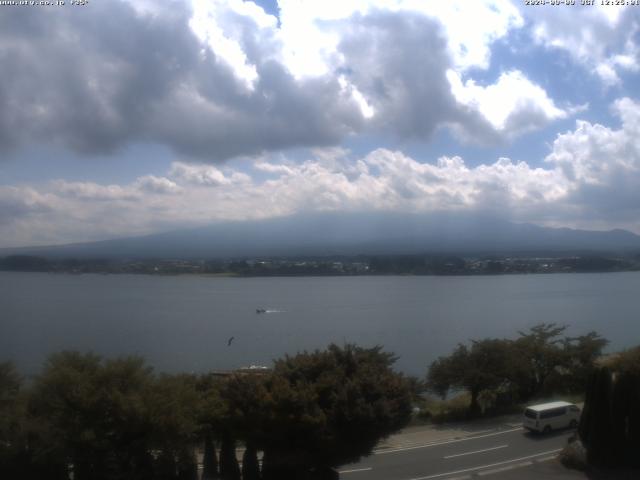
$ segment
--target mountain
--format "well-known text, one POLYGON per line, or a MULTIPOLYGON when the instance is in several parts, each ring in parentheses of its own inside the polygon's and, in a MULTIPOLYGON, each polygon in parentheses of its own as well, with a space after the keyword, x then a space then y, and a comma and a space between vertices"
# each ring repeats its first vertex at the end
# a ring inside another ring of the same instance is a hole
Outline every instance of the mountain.
POLYGON ((640 251, 640 236, 624 230, 594 231, 543 227, 531 224, 522 224, 487 216, 464 214, 431 214, 427 215, 379 213, 373 214, 338 213, 322 213, 311 215, 299 215, 256 221, 218 223, 210 226, 135 237, 57 246, 1 249, 0 256, 23 254, 51 257, 106 258, 214 258, 276 256, 438 253, 499 254, 606 252, 640 251))

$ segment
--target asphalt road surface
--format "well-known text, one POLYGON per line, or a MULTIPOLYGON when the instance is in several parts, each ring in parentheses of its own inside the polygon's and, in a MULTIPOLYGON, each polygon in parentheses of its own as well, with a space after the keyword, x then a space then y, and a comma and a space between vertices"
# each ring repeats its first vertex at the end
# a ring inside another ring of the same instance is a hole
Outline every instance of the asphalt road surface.
POLYGON ((573 430, 564 430, 545 435, 529 433, 521 428, 509 428, 478 434, 473 436, 426 445, 412 445, 377 452, 357 463, 341 467, 339 476, 343 480, 441 480, 502 472, 507 469, 555 457, 566 444, 573 430))

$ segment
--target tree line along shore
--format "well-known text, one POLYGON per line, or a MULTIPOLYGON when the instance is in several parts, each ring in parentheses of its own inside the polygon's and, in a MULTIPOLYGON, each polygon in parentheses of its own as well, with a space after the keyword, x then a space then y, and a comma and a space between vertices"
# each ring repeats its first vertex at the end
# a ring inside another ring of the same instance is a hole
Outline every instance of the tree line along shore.
POLYGON ((228 374, 158 374, 140 357, 103 358, 95 354, 67 351, 51 354, 37 376, 25 381, 10 362, 0 363, 0 478, 68 480, 156 479, 169 480, 285 480, 289 479, 318 480, 337 478, 336 468, 370 454, 377 443, 415 420, 469 419, 504 412, 549 395, 577 395, 586 398, 578 435, 586 453, 586 465, 637 465, 640 451, 640 347, 613 355, 601 355, 608 341, 595 332, 576 337, 565 336, 567 327, 541 323, 511 339, 483 339, 460 345, 430 364, 423 379, 409 377, 392 370, 396 357, 379 346, 368 349, 349 344, 284 357, 274 361, 273 368, 235 371, 228 374), (459 411, 434 410, 425 393, 447 397, 452 391, 467 392, 449 405, 458 405, 459 411), (237 458, 238 447, 242 447, 242 461, 237 458))
POLYGON ((369 275, 480 275, 638 271, 640 267, 640 255, 627 253, 623 255, 607 255, 591 253, 569 254, 560 255, 542 252, 538 254, 490 255, 371 255, 324 257, 228 259, 118 259, 96 258, 49 258, 30 255, 13 255, 0 257, 0 271, 68 273, 131 274, 167 275, 192 274, 259 277, 280 276, 346 276, 369 275))

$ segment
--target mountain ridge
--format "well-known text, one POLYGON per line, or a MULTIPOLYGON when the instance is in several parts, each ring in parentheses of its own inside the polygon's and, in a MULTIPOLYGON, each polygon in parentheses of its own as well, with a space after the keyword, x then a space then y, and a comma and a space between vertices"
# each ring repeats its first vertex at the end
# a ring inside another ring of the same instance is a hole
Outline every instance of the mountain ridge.
POLYGON ((517 223, 495 217, 469 214, 383 214, 321 213, 312 215, 294 215, 263 220, 224 222, 202 227, 183 229, 134 237, 50 246, 6 248, 0 249, 0 256, 20 254, 50 257, 103 258, 231 258, 238 257, 314 255, 319 256, 368 254, 373 255, 431 253, 510 253, 542 251, 549 252, 615 252, 640 250, 640 236, 623 229, 600 231, 545 227, 529 223, 517 223))

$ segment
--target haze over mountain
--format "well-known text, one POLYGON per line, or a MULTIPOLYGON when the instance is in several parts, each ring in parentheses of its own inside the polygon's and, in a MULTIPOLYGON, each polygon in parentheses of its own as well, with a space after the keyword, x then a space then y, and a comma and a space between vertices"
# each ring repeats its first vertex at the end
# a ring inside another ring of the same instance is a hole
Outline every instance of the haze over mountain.
POLYGON ((551 253, 614 252, 640 250, 640 236, 624 230, 593 231, 543 227, 531 224, 521 224, 485 215, 455 214, 434 214, 428 215, 379 213, 375 214, 335 213, 323 213, 311 215, 298 215, 258 221, 220 223, 205 227, 181 230, 145 236, 57 246, 2 249, 0 255, 27 254, 51 257, 104 258, 215 258, 273 256, 310 256, 380 254, 443 253, 474 254, 491 254, 547 252, 551 253))

